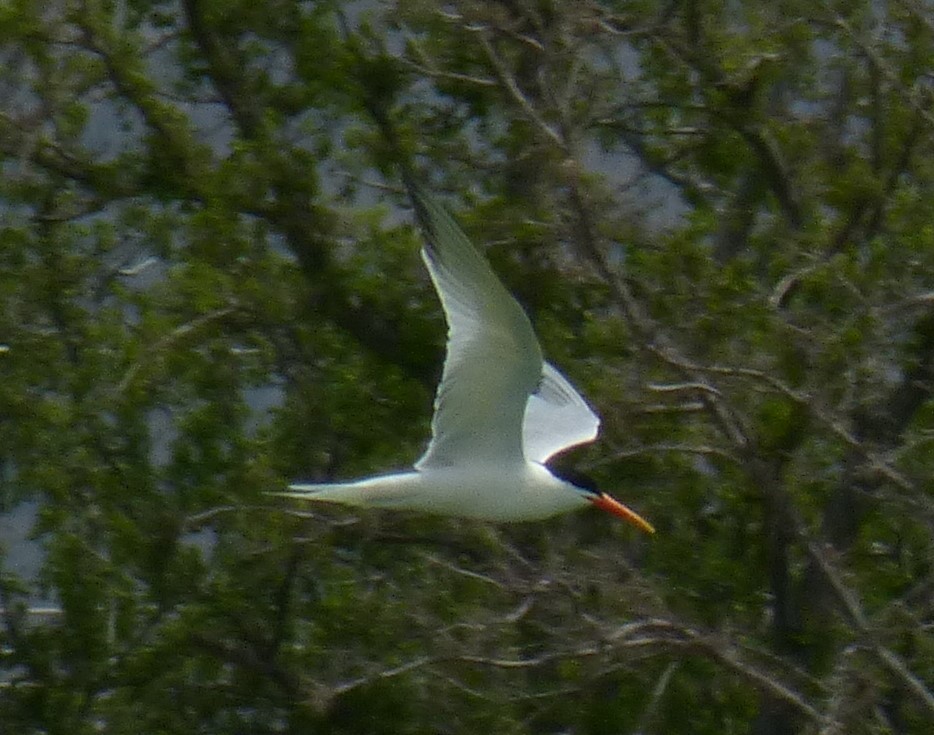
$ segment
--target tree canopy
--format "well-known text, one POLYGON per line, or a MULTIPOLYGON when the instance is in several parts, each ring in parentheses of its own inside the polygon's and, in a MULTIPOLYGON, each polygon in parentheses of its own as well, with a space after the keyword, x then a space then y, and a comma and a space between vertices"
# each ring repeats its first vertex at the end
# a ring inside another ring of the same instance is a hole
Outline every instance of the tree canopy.
POLYGON ((16 571, 17 545, 0 538, 0 733, 451 733, 922 734, 934 723, 934 84, 934 16, 925 0, 773 2, 481 0, 380 2, 13 0, 0 9, 0 511, 30 521, 43 560, 36 576, 16 571), (575 458, 603 486, 656 524, 651 538, 591 511, 515 527, 280 502, 266 495, 294 481, 348 478, 410 464, 424 448, 446 332, 394 164, 406 155, 424 186, 443 199, 529 314, 549 360, 570 376, 603 418, 601 438, 575 458), (371 114, 375 106, 391 118, 398 138, 391 146, 371 114))

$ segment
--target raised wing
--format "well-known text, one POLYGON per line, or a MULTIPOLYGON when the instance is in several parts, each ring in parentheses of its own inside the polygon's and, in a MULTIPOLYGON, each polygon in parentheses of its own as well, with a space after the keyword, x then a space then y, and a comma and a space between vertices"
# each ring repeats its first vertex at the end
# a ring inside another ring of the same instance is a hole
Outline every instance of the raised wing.
POLYGON ((598 433, 600 421, 584 400, 559 371, 548 363, 544 363, 541 381, 529 398, 524 417, 523 430, 523 446, 526 459, 542 463, 561 450, 594 440, 598 433))
POLYGON ((418 186, 408 181, 416 213, 427 240, 422 256, 441 301, 448 325, 447 354, 435 401, 431 441, 425 453, 415 465, 417 469, 468 464, 519 463, 523 461, 522 427, 530 394, 538 387, 543 368, 541 351, 528 318, 449 214, 418 186))

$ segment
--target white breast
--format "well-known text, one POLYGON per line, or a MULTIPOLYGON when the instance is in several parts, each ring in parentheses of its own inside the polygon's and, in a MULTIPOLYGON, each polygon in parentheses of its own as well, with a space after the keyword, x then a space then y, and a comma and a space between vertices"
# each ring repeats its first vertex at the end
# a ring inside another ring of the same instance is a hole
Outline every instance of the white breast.
POLYGON ((461 517, 500 522, 537 520, 584 506, 588 503, 582 493, 571 485, 555 477, 544 467, 535 462, 507 467, 474 466, 463 468, 434 468, 415 473, 406 473, 405 480, 398 476, 383 478, 388 481, 381 489, 375 488, 366 505, 423 511, 461 517), (415 492, 400 492, 400 485, 415 492), (395 486, 396 491, 392 492, 389 486, 395 486))

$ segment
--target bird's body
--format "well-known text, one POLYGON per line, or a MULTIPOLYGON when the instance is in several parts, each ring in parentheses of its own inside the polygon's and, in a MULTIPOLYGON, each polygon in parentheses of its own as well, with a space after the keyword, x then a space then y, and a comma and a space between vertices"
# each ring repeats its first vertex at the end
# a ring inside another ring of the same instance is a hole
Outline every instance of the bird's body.
POLYGON ((570 484, 553 475, 546 467, 537 463, 518 463, 510 467, 455 467, 430 471, 413 471, 380 475, 352 482, 301 486, 303 498, 362 507, 411 510, 487 521, 510 522, 538 520, 589 505, 587 499, 570 484))
POLYGON ((412 471, 381 475, 346 483, 292 485, 284 496, 355 506, 423 511, 441 515, 505 522, 537 520, 592 504, 652 532, 652 527, 639 516, 606 494, 561 478, 545 465, 550 457, 569 447, 591 441, 598 435, 599 419, 561 373, 544 360, 529 319, 446 211, 417 186, 407 180, 416 213, 428 241, 421 254, 440 299, 449 327, 446 361, 435 401, 431 443, 412 471))

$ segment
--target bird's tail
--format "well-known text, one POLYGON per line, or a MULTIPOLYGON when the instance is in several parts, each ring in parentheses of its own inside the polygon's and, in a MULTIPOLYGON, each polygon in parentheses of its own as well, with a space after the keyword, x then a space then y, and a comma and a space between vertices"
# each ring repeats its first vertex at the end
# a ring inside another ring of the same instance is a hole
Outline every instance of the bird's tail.
POLYGON ((291 484, 287 491, 269 493, 273 495, 317 502, 327 502, 353 506, 388 507, 399 507, 410 506, 412 495, 417 493, 421 483, 420 474, 413 472, 408 472, 371 477, 353 482, 328 484, 291 484))
POLYGON ((317 484, 293 484, 289 486, 287 491, 273 492, 269 494, 281 497, 286 497, 318 502, 328 502, 358 506, 365 504, 363 488, 356 481, 347 483, 317 484))

